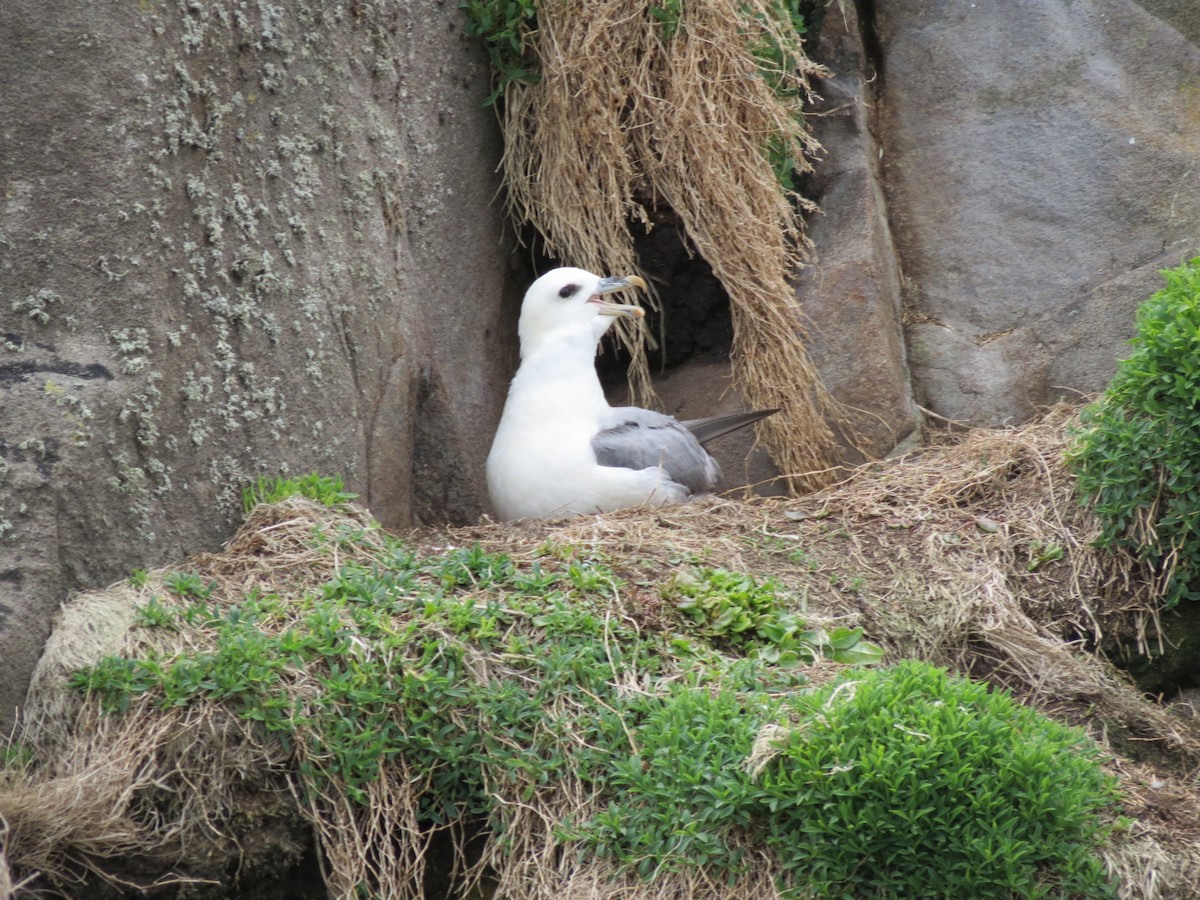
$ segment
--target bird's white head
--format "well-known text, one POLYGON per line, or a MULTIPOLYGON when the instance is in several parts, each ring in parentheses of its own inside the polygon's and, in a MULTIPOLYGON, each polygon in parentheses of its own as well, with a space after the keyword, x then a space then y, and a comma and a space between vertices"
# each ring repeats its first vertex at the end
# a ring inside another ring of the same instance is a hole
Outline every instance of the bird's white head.
POLYGON ((637 275, 602 277, 578 268, 563 267, 554 269, 541 276, 529 288, 523 301, 519 323, 519 334, 523 359, 544 341, 570 336, 584 341, 589 335, 593 343, 598 340, 617 317, 640 317, 645 314, 641 307, 606 300, 605 295, 633 286, 645 288, 645 282, 637 275))

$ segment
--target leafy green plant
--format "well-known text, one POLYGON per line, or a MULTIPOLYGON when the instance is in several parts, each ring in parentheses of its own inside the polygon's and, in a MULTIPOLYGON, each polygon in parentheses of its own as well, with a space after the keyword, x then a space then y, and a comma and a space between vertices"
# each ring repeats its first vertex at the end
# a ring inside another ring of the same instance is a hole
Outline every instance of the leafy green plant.
POLYGON ((839 662, 860 664, 876 662, 882 658, 882 649, 862 640, 863 630, 839 627, 829 632, 808 627, 803 619, 787 608, 777 583, 769 579, 760 582, 751 576, 722 569, 703 569, 696 572, 685 570, 676 573, 664 593, 690 620, 695 630, 707 639, 739 652, 755 652, 766 661, 779 664, 810 662, 820 655, 839 662))
POLYGON ((33 763, 35 758, 33 752, 24 744, 14 739, 0 744, 0 778, 27 770, 33 763))
MULTIPOLYGON (((795 54, 800 46, 799 39, 806 31, 806 7, 810 5, 800 0, 774 0, 773 9, 774 17, 790 26, 790 32, 797 39, 793 45, 782 44, 765 35, 753 49, 762 77, 766 78, 777 95, 793 100, 798 104, 802 101, 797 89, 786 77, 786 73, 794 71, 800 63, 795 54)), ((801 161, 795 158, 793 144, 779 136, 768 136, 762 152, 770 164, 777 180, 784 189, 791 191, 796 189, 795 173, 801 166, 801 161)))
POLYGON ((678 30, 683 11, 683 0, 659 0, 659 2, 649 4, 648 9, 649 13, 658 23, 663 41, 669 41, 678 30))
POLYGON ((206 582, 197 574, 185 572, 171 572, 164 576, 163 583, 166 588, 180 597, 194 597, 200 599, 206 599, 216 587, 216 583, 212 581, 206 582))
POLYGON ((128 708, 132 699, 150 690, 158 684, 160 668, 152 658, 134 659, 117 656, 109 656, 101 659, 94 665, 73 673, 67 681, 71 686, 79 690, 98 697, 103 708, 108 712, 123 712, 128 708))
POLYGON ((737 829, 749 829, 756 811, 750 801, 751 783, 742 765, 750 753, 759 727, 775 718, 781 703, 763 692, 746 696, 730 691, 710 691, 694 685, 676 686, 667 696, 644 701, 644 717, 633 738, 636 750, 615 758, 607 781, 613 798, 603 812, 564 835, 637 871, 644 878, 693 866, 711 866, 735 875, 744 869, 743 852, 732 839, 737 829))
POLYGON ((296 477, 258 478, 254 484, 243 491, 243 508, 247 513, 260 502, 275 503, 292 496, 303 496, 330 508, 345 504, 357 498, 357 494, 346 492, 342 478, 338 476, 322 476, 314 473, 296 477))
POLYGON ((1183 599, 1200 599, 1200 256, 1164 274, 1166 285, 1138 309, 1132 354, 1119 364, 1117 372, 1102 398, 1081 412, 1079 430, 1067 460, 1076 473, 1079 496, 1090 503, 1101 523, 1100 546, 1130 548, 1157 569, 1166 605, 1173 606, 1183 599))
POLYGON ((174 627, 177 617, 176 612, 173 608, 163 605, 158 596, 153 596, 148 603, 136 610, 136 622, 139 626, 167 628, 174 627))
MULTIPOLYGON (((590 592, 610 595, 618 583, 608 566, 599 561, 563 560, 557 572, 535 565, 522 572, 507 554, 486 552, 476 545, 423 558, 395 543, 372 566, 349 565, 299 605, 282 603, 276 596, 252 594, 233 605, 209 601, 212 587, 193 574, 177 573, 166 580, 185 607, 154 598, 138 612, 140 623, 208 631, 211 648, 164 656, 149 652, 137 659, 110 656, 71 677, 73 686, 96 696, 107 711, 122 712, 143 695, 163 708, 206 702, 222 702, 289 742, 304 741, 311 751, 301 773, 316 791, 333 778, 343 785, 351 798, 366 803, 366 789, 385 760, 399 756, 431 780, 421 817, 438 824, 490 809, 483 778, 539 778, 567 764, 565 741, 547 744, 545 705, 571 695, 593 706, 595 697, 609 697, 599 717, 614 740, 624 735, 612 722, 618 671, 655 672, 666 659, 626 625, 597 616, 585 599, 590 592), (511 677, 480 683, 470 678, 466 658, 500 644, 518 620, 531 622, 544 636, 543 642, 515 636, 504 642, 511 677), (309 684, 302 699, 289 693, 298 678, 309 684), (483 601, 478 594, 483 587, 497 590, 483 601)), ((572 734, 588 734, 597 726, 571 723, 572 734)))
POLYGON ((668 597, 674 595, 675 606, 689 616, 701 633, 710 638, 724 641, 735 647, 744 647, 755 640, 760 622, 776 616, 779 610, 776 584, 770 581, 759 582, 751 576, 722 569, 705 569, 694 573, 687 570, 677 572, 669 587, 668 597))
POLYGON ((855 896, 1008 898, 1017 897, 1115 897, 1115 890, 1095 850, 1105 834, 1104 817, 1116 803, 1115 780, 1100 767, 1098 747, 1082 732, 1056 723, 999 692, 919 662, 906 662, 891 668, 861 671, 808 694, 793 695, 788 704, 792 718, 774 744, 777 753, 757 774, 755 800, 764 822, 765 839, 797 882, 808 885, 821 897, 855 896))
POLYGON ((688 684, 640 702, 644 710, 631 740, 634 750, 614 761, 608 779, 611 801, 601 814, 563 833, 647 877, 701 864, 733 878, 745 869, 747 840, 772 847, 799 897, 964 897, 979 898, 1116 896, 1095 850, 1106 831, 1102 817, 1115 804, 1114 780, 1098 765, 1098 749, 1082 732, 1056 724, 1001 693, 916 661, 890 668, 860 671, 809 693, 736 692, 688 684), (773 735, 770 752, 756 759, 763 735, 773 735))
POLYGON ((1027 546, 1030 558, 1027 567, 1027 571, 1032 572, 1036 571, 1048 563, 1062 559, 1064 555, 1064 550, 1061 545, 1051 541, 1034 540, 1027 546))
POLYGON ((466 0, 458 5, 466 14, 465 32, 470 36, 481 37, 485 43, 496 81, 496 87, 484 104, 491 105, 503 96, 509 84, 516 82, 537 82, 540 78, 538 62, 528 47, 528 36, 536 27, 539 0, 466 0))
POLYGON ((443 556, 437 558, 426 565, 426 571, 436 575, 445 588, 472 585, 481 587, 508 581, 514 573, 515 566, 511 558, 504 554, 493 554, 485 552, 477 543, 471 547, 451 549, 443 556))

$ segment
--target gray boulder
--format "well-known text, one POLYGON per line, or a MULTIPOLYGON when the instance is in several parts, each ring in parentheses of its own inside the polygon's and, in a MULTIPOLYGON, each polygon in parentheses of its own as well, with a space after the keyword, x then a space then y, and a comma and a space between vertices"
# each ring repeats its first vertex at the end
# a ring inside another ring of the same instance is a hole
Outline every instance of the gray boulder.
POLYGON ((217 546, 240 517, 240 489, 259 475, 339 473, 385 525, 474 519, 484 510, 483 461, 508 378, 516 297, 506 297, 509 253, 495 196, 500 145, 494 114, 481 104, 491 88, 483 49, 464 35, 455 4, 297 3, 64 4, 51 11, 33 0, 0 3, 0 334, 0 728, 8 727, 59 603, 68 593, 217 546))
POLYGON ((823 382, 842 407, 846 426, 840 433, 848 463, 883 456, 919 437, 920 417, 913 396, 902 324, 901 272, 879 169, 880 144, 874 132, 877 107, 874 91, 874 63, 862 38, 864 25, 852 4, 841 11, 832 6, 824 18, 814 56, 832 75, 814 85, 821 98, 808 120, 825 153, 801 188, 821 207, 808 221, 808 235, 813 244, 810 266, 801 272, 797 284, 798 297, 811 323, 810 350, 823 382))
POLYGON ((948 418, 982 425, 1018 421, 1061 396, 1098 391, 1105 386, 1132 335, 1134 308, 1162 284, 1158 272, 1200 252, 1200 48, 1195 4, 1120 0, 1018 0, 1003 4, 960 0, 900 0, 879 5, 875 31, 881 51, 878 89, 884 184, 904 281, 905 318, 915 393, 923 405, 948 418))

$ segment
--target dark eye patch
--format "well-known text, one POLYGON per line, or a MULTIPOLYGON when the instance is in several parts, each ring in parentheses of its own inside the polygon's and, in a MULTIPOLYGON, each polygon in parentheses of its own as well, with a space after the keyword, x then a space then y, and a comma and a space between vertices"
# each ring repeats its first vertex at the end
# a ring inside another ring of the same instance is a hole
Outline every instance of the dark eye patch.
POLYGON ((573 295, 579 290, 580 286, 573 283, 563 286, 558 293, 558 296, 563 299, 567 299, 573 295))

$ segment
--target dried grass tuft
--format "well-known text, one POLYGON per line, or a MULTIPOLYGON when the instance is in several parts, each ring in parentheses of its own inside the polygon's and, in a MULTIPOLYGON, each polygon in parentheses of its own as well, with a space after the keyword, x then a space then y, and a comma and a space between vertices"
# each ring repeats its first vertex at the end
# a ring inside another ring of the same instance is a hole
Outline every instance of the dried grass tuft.
POLYGON ((0 819, 0 900, 8 900, 16 894, 12 875, 4 848, 7 842, 8 828, 7 823, 0 819))
MULTIPOLYGON (((556 550, 608 562, 618 577, 607 614, 646 629, 669 626, 658 587, 679 567, 725 567, 779 580, 812 624, 860 626, 895 659, 917 656, 1006 687, 1052 716, 1086 727, 1109 749, 1132 825, 1116 832, 1103 854, 1128 900, 1198 897, 1200 880, 1200 725, 1194 712, 1154 705, 1085 646, 1114 634, 1152 640, 1156 623, 1145 576, 1131 559, 1107 556, 1090 545, 1096 524, 1073 500, 1071 480, 1060 461, 1071 411, 1064 408, 1018 430, 969 432, 943 447, 861 469, 844 482, 798 500, 733 501, 717 498, 684 506, 579 518, 558 524, 488 525, 407 535, 420 553, 478 544, 525 564, 556 550)), ((319 751, 298 735, 289 749, 216 703, 164 710, 147 703, 110 717, 62 686, 66 673, 104 653, 212 647, 214 631, 129 628, 120 637, 98 631, 91 617, 102 613, 132 624, 132 608, 163 592, 163 571, 141 585, 81 596, 68 606, 38 672, 25 739, 38 765, 0 781, 0 831, 4 841, 0 880, 43 874, 62 890, 100 877, 128 890, 188 879, 223 878, 231 861, 249 871, 270 871, 303 854, 308 828, 316 836, 329 895, 350 898, 359 884, 397 898, 421 898, 435 832, 418 820, 419 799, 430 789, 425 776, 399 759, 388 760, 365 805, 353 803, 334 778, 306 795, 299 767, 323 765, 319 751)), ((487 784, 505 831, 501 840, 450 830, 462 883, 494 885, 497 898, 621 896, 633 900, 684 896, 777 897, 778 862, 760 847, 745 848, 755 862, 737 885, 709 884, 702 872, 673 872, 648 883, 561 843, 556 826, 595 814, 601 801, 586 783, 569 776, 556 783, 487 784)), ((210 601, 229 606, 254 589, 298 601, 351 561, 368 564, 384 546, 383 535, 361 510, 330 511, 301 499, 257 508, 224 551, 195 558, 187 568, 217 583, 210 601)), ((527 677, 502 654, 479 651, 465 661, 471 676, 484 682, 527 677)), ((289 690, 302 701, 318 673, 295 671, 289 690)), ((564 695, 546 717, 569 720, 579 699, 564 695)), ((765 734, 745 766, 753 768, 773 752, 765 734)), ((816 684, 835 676, 838 667, 824 662, 808 672, 816 684)), ((647 689, 635 672, 621 690, 647 689)), ((283 620, 261 622, 265 629, 286 629, 283 620)))
MULTIPOLYGON (((809 490, 830 482, 835 439, 828 423, 839 420, 833 402, 820 383, 805 346, 804 318, 789 279, 802 261, 805 242, 799 210, 812 208, 802 197, 782 190, 766 151, 769 142, 803 171, 817 146, 800 115, 801 102, 809 95, 809 78, 823 70, 807 59, 799 40, 771 0, 722 0, 679 4, 679 23, 668 38, 645 4, 628 0, 566 0, 539 7, 538 30, 529 37, 542 70, 539 83, 512 82, 505 91, 502 120, 506 149, 502 163, 510 214, 517 223, 531 223, 544 237, 548 253, 599 272, 638 272, 630 223, 651 227, 651 212, 663 204, 675 211, 692 245, 711 266, 731 299, 734 329, 734 374, 751 407, 783 407, 783 412, 759 424, 760 434, 793 490, 809 490), (760 50, 767 45, 783 49, 796 66, 771 67, 760 50)), ((636 334, 621 333, 634 358, 630 376, 635 403, 652 397, 644 346, 636 334)))
POLYGON ((1118 832, 1101 853, 1110 872, 1119 878, 1122 896, 1147 900, 1197 900, 1200 896, 1200 855, 1194 849, 1200 845, 1200 814, 1192 777, 1181 782, 1165 778, 1151 769, 1121 760, 1117 765, 1126 799, 1126 809, 1131 821, 1128 831, 1118 832))

